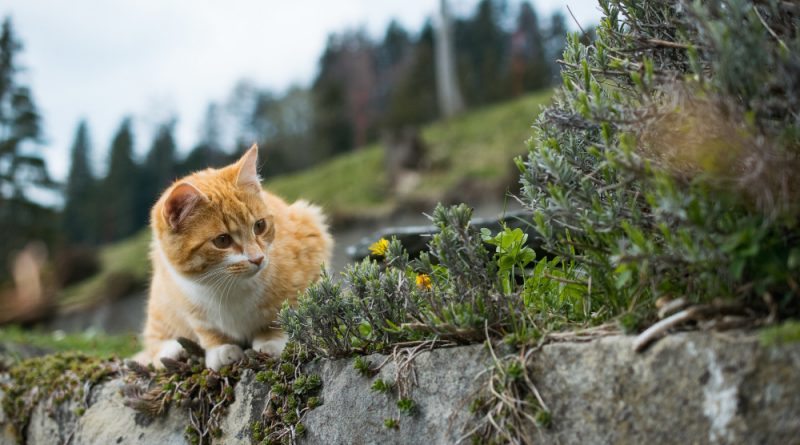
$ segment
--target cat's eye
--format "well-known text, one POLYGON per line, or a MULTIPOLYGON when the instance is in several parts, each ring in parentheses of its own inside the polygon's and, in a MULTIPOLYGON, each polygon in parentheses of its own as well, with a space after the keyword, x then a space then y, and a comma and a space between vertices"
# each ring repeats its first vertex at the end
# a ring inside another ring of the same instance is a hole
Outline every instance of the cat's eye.
POLYGON ((259 219, 261 220, 256 221, 253 228, 255 235, 259 235, 263 234, 266 229, 266 223, 264 219, 259 219))
POLYGON ((213 241, 214 246, 220 249, 225 249, 231 246, 233 242, 232 237, 228 234, 221 234, 214 238, 213 241))

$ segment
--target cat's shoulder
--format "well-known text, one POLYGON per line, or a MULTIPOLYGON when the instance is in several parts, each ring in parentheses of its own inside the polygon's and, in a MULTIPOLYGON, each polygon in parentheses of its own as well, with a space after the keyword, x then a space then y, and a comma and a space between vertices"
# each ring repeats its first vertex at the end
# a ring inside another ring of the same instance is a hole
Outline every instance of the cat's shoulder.
POLYGON ((263 195, 268 205, 277 213, 275 216, 278 221, 284 219, 288 220, 292 226, 298 231, 309 232, 318 232, 322 234, 328 234, 329 229, 327 217, 321 207, 303 199, 288 203, 280 197, 264 189, 263 195))
POLYGON ((305 220, 312 222, 321 227, 327 228, 327 219, 321 207, 313 204, 305 200, 300 199, 289 205, 290 214, 296 219, 305 220))

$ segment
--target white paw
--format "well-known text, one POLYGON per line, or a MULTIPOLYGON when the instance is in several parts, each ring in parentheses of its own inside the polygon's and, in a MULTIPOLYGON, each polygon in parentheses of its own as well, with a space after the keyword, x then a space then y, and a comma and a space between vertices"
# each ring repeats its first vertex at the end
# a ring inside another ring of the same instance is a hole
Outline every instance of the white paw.
POLYGON ((151 363, 152 357, 145 351, 140 351, 132 357, 129 359, 143 366, 147 366, 151 363))
POLYGON ((286 345, 288 338, 285 334, 281 334, 278 338, 267 340, 254 340, 252 345, 253 349, 259 352, 267 354, 273 357, 279 357, 286 345))
POLYGON ((240 361, 244 356, 242 349, 238 345, 226 344, 212 348, 211 348, 206 351, 205 358, 206 366, 216 371, 218 371, 224 366, 240 361))
POLYGON ((164 367, 160 360, 163 358, 168 358, 174 360, 178 360, 182 358, 186 357, 186 352, 177 340, 170 340, 168 341, 164 341, 156 357, 154 364, 157 367, 164 367))

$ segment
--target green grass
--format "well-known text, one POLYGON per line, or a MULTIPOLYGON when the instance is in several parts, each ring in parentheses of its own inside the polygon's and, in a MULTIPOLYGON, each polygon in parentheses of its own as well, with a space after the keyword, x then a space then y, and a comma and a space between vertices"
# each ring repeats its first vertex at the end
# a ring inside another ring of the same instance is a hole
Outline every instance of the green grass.
POLYGON ((764 328, 760 332, 760 339, 762 344, 766 346, 789 344, 800 342, 800 321, 793 320, 789 320, 777 325, 764 328))
POLYGON ((476 181, 489 188, 505 185, 511 177, 515 181, 518 174, 512 160, 515 156, 527 153, 526 141, 531 137, 531 126, 542 107, 550 102, 552 91, 546 91, 525 96, 521 98, 465 114, 456 118, 431 125, 423 130, 422 136, 429 149, 431 164, 443 166, 425 172, 416 188, 412 191, 412 195, 435 202, 456 191, 467 181, 476 181))
POLYGON ((362 149, 342 155, 330 161, 295 174, 277 177, 264 183, 267 189, 290 201, 303 198, 322 206, 328 214, 335 218, 345 218, 358 216, 371 217, 381 216, 393 208, 395 202, 388 196, 386 176, 384 171, 382 148, 376 144, 362 149))
POLYGON ((13 345, 23 345, 41 349, 50 352, 80 351, 87 355, 103 358, 114 356, 121 357, 130 357, 140 349, 139 341, 136 335, 112 335, 85 333, 60 334, 35 330, 24 330, 16 326, 5 326, 0 329, 0 344, 7 345, 13 353, 13 345))
MULTIPOLYGON (((531 134, 531 125, 542 107, 551 101, 552 91, 546 91, 527 95, 515 100, 472 111, 452 119, 434 123, 422 129, 422 137, 428 149, 426 167, 421 173, 420 182, 403 197, 391 196, 385 172, 383 147, 375 144, 345 154, 301 172, 274 178, 265 183, 266 188, 290 201, 303 198, 322 206, 335 223, 360 218, 378 218, 388 216, 406 201, 433 205, 447 196, 456 196, 466 183, 471 183, 484 190, 497 190, 516 180, 517 174, 512 161, 513 157, 527 152, 526 142, 531 134)), ((109 285, 122 274, 146 284, 150 268, 148 254, 150 231, 145 229, 132 237, 101 249, 101 270, 99 274, 63 290, 59 304, 65 309, 78 308, 91 304, 104 296, 109 285)), ((496 200, 504 197, 499 193, 496 200)))
POLYGON ((553 92, 547 91, 528 95, 515 100, 473 111, 449 120, 434 123, 422 129, 422 138, 428 149, 426 167, 421 173, 420 182, 403 197, 397 197, 390 194, 383 163, 383 148, 379 145, 373 145, 338 157, 332 160, 299 173, 274 178, 266 182, 266 188, 289 200, 304 198, 322 206, 334 220, 387 216, 406 200, 434 204, 449 195, 456 195, 465 182, 474 182, 482 188, 491 190, 500 188, 518 175, 512 161, 514 157, 528 152, 525 142, 531 137, 531 126, 542 106, 549 103, 553 92))

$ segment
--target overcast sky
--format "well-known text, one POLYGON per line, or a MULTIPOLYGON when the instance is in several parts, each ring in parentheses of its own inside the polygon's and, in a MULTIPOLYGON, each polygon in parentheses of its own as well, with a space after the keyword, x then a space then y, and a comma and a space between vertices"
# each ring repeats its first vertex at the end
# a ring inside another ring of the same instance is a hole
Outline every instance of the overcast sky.
MULTIPOLYGON (((137 154, 143 153, 149 144, 152 130, 156 123, 173 113, 179 117, 176 136, 181 150, 186 151, 196 142, 201 118, 210 100, 224 100, 238 80, 245 78, 260 86, 280 91, 293 84, 307 85, 313 77, 328 34, 350 27, 364 26, 372 36, 381 36, 391 18, 397 18, 409 31, 416 32, 437 7, 439 0, 294 0, 290 1, 260 0, 110 0, 5 0, 0 6, 0 15, 12 17, 17 36, 25 44, 20 60, 26 70, 20 78, 31 87, 43 118, 47 163, 55 179, 63 180, 68 168, 68 152, 77 123, 82 118, 88 118, 96 164, 104 163, 111 138, 124 114, 134 115, 137 154)), ((555 11, 570 6, 581 25, 596 24, 600 16, 595 0, 534 0, 541 19, 555 11)), ((471 13, 476 0, 450 0, 457 14, 471 13)))

